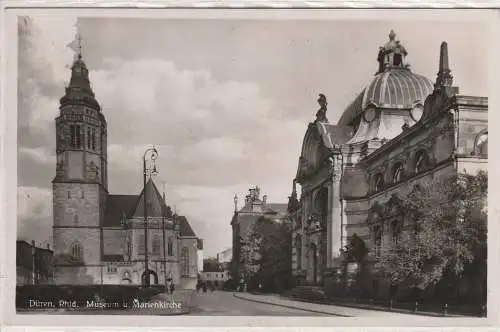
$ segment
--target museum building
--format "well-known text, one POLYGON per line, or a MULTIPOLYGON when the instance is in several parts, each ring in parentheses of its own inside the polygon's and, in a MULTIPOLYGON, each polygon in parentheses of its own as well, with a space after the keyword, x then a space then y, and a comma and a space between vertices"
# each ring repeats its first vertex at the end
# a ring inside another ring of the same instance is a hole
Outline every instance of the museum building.
MULTIPOLYGON (((407 50, 391 30, 388 42, 378 50, 378 71, 371 81, 344 111, 337 124, 330 123, 327 118, 327 101, 325 95, 320 94, 318 101, 320 108, 314 121, 308 125, 303 142, 292 193, 289 199, 289 211, 293 217, 293 273, 299 283, 325 286, 336 281, 342 264, 342 250, 354 234, 361 238, 369 249, 369 255, 377 255, 381 247, 389 245, 402 226, 400 218, 391 218, 403 198, 421 181, 462 172, 473 174, 480 170, 487 170, 488 160, 488 99, 484 97, 461 95, 457 87, 453 86, 453 79, 449 65, 447 42, 441 44, 438 72, 435 83, 411 70, 406 62, 407 50), (300 197, 296 185, 300 185, 300 197)), ((387 292, 382 287, 377 287, 376 292, 387 292)))

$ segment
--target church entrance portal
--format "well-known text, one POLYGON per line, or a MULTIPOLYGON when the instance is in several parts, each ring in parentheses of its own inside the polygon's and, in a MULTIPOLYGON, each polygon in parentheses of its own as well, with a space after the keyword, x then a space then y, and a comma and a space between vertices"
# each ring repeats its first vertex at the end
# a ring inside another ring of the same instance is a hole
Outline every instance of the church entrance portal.
MULTIPOLYGON (((149 270, 149 280, 150 285, 157 285, 158 283, 158 277, 155 271, 149 270)), ((141 279, 143 286, 145 283, 145 279, 147 274, 145 270, 142 275, 141 279)))

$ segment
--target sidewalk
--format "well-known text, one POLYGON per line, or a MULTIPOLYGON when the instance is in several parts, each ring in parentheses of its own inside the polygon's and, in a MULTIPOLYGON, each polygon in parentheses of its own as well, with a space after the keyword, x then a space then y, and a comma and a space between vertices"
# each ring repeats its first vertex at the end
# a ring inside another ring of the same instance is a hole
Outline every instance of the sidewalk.
POLYGON ((402 312, 388 311, 384 311, 367 308, 358 308, 339 305, 319 304, 285 299, 279 295, 269 294, 271 295, 263 294, 258 295, 246 293, 233 293, 234 297, 244 300, 268 304, 306 311, 338 316, 349 317, 366 317, 405 318, 405 317, 413 319, 418 315, 402 312))

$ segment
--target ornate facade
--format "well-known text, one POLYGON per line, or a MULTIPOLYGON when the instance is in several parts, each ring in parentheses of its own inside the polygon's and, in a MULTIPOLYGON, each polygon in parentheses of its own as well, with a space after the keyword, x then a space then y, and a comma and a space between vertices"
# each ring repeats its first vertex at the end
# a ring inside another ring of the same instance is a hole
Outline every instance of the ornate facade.
POLYGON ((329 123, 326 117, 327 103, 324 94, 319 99, 320 108, 314 122, 310 123, 305 134, 292 194, 289 200, 289 210, 294 216, 293 253, 293 270, 296 277, 304 283, 323 284, 334 282, 342 262, 341 251, 354 233, 362 239, 370 249, 370 255, 375 255, 381 246, 390 242, 404 226, 398 223, 398 202, 420 181, 458 172, 474 173, 480 170, 487 170, 487 144, 488 140, 487 117, 488 105, 486 97, 475 97, 460 95, 458 89, 452 85, 453 79, 448 62, 448 53, 446 41, 441 44, 439 69, 435 83, 422 76, 412 72, 406 62, 407 51, 392 30, 388 42, 378 50, 378 71, 373 79, 344 112, 336 125, 329 123), (301 193, 299 198, 295 184, 301 184, 301 193))
POLYGON ((271 203, 267 201, 267 195, 260 197, 260 187, 249 188, 249 192, 245 199, 245 203, 243 207, 238 210, 238 199, 236 195, 234 198, 234 213, 231 221, 232 233, 232 258, 231 275, 235 278, 245 278, 242 271, 249 270, 256 270, 258 268, 254 266, 248 266, 253 257, 244 257, 247 251, 242 249, 250 243, 249 238, 252 232, 253 227, 255 223, 259 218, 263 217, 275 220, 281 219, 287 216, 287 204, 275 203, 271 203))
POLYGON ((60 115, 56 118, 57 152, 56 176, 53 181, 53 230, 54 252, 54 279, 56 284, 141 284, 148 275, 152 284, 164 284, 169 277, 180 287, 194 287, 198 275, 197 256, 202 243, 197 237, 185 217, 173 214, 151 178, 139 195, 111 195, 108 191, 107 140, 107 123, 90 85, 88 70, 80 55, 73 63, 70 83, 60 101, 60 115), (145 264, 144 197, 146 192, 148 216, 148 274, 145 264))

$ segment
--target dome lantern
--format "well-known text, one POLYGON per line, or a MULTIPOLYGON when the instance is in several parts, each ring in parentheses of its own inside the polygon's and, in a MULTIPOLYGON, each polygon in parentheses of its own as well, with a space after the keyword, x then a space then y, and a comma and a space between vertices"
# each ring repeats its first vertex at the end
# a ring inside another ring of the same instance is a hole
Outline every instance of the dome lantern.
POLYGON ((381 73, 392 68, 401 68, 408 69, 409 67, 406 63, 405 59, 408 53, 405 48, 402 44, 396 37, 396 33, 391 29, 389 36, 389 40, 384 46, 380 47, 378 55, 377 60, 379 64, 379 68, 377 74, 381 73))

